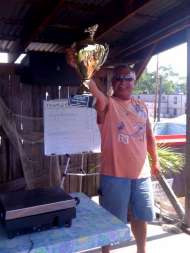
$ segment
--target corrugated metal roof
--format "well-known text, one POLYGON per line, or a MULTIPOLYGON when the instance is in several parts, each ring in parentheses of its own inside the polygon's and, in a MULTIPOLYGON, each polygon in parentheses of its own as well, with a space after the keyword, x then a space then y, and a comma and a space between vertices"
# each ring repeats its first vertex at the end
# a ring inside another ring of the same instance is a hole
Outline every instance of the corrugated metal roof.
POLYGON ((47 52, 57 52, 59 53, 64 52, 65 47, 57 44, 43 43, 30 43, 28 47, 27 46, 27 51, 39 51, 44 52, 42 51, 47 52))
MULTIPOLYGON (((13 40, 15 41, 20 38, 23 31, 26 27, 27 22, 30 17, 34 18, 35 12, 40 10, 44 4, 44 6, 53 3, 53 0, 21 0, 17 1, 13 0, 7 1, 1 1, 0 6, 0 39, 5 40, 13 40)), ((54 21, 50 25, 50 29, 46 30, 49 34, 53 31, 52 36, 55 33, 61 33, 63 29, 73 32, 77 29, 81 29, 81 24, 89 23, 89 20, 93 18, 96 14, 97 9, 104 6, 112 0, 65 0, 62 7, 59 12, 56 16, 54 21), (67 7, 72 6, 69 8, 67 7)), ((10 51, 10 47, 5 46, 5 42, 1 47, 6 51, 10 51)), ((32 47, 35 51, 35 44, 38 49, 38 44, 34 43, 32 47)), ((43 40, 43 35, 39 38, 43 40)), ((55 46, 57 51, 58 46, 55 46)), ((43 46, 43 48, 48 48, 46 47, 43 46)))
POLYGON ((11 52, 18 39, 22 40, 23 44, 26 45, 26 51, 63 52, 66 45, 71 44, 75 41, 82 39, 84 28, 96 23, 100 24, 102 31, 106 32, 98 38, 101 41, 105 41, 109 44, 111 49, 124 48, 126 47, 125 43, 132 43, 138 36, 138 32, 149 27, 160 19, 164 15, 178 6, 180 11, 183 3, 188 4, 189 0, 170 0, 130 1, 132 5, 128 6, 128 1, 122 0, 117 2, 116 0, 66 0, 62 1, 56 0, 6 0, 0 2, 0 51, 11 52), (35 33, 37 26, 43 25, 50 16, 50 19, 40 32, 35 33), (56 11, 51 18, 51 6, 55 7, 56 11), (115 10, 115 1, 120 5, 120 9, 115 10), (56 3, 61 3, 59 6, 56 10, 56 3), (121 9, 122 5, 127 9, 121 9), (47 5, 47 10, 43 13, 47 5), (33 21, 37 24, 33 26, 33 21), (115 25, 111 22, 114 20, 115 25), (23 40, 22 34, 25 35, 23 40), (110 25, 110 29, 106 28, 110 25), (126 17, 123 16, 126 12, 126 17), (37 16, 39 19, 37 22, 37 16))
POLYGON ((14 41, 2 40, 0 40, 0 51, 3 52, 9 52, 12 47, 14 43, 14 41))

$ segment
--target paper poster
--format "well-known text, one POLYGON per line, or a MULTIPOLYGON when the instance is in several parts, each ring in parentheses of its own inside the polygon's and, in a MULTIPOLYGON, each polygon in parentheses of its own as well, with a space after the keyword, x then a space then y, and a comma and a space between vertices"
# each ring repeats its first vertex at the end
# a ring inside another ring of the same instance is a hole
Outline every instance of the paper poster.
POLYGON ((82 107, 68 105, 67 100, 52 100, 48 101, 44 101, 44 135, 45 155, 53 155, 72 154, 91 151, 94 152, 100 152, 100 136, 98 127, 96 123, 96 112, 94 108, 82 107))

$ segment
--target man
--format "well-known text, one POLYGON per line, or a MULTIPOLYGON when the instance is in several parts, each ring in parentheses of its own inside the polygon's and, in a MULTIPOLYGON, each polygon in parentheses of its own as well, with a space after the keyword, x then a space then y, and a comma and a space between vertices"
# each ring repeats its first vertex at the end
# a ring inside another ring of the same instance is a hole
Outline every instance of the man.
MULTIPOLYGON (((99 89, 93 80, 89 80, 84 83, 89 89, 92 94, 96 99, 96 107, 101 135, 101 151, 102 153, 100 179, 101 203, 105 208, 120 219, 125 223, 127 222, 128 212, 128 208, 130 211, 130 219, 132 231, 136 240, 137 248, 137 253, 146 253, 146 244, 147 222, 154 219, 152 190, 151 187, 150 171, 154 175, 159 174, 159 164, 155 141, 150 123, 148 117, 147 109, 143 101, 132 98, 132 94, 135 84, 135 74, 133 70, 125 66, 120 66, 115 69, 112 82, 113 92, 113 96, 109 97, 105 96, 99 89), (147 150, 150 155, 152 161, 150 169, 147 156, 147 150)), ((109 253, 109 246, 102 247, 102 252, 109 253)))

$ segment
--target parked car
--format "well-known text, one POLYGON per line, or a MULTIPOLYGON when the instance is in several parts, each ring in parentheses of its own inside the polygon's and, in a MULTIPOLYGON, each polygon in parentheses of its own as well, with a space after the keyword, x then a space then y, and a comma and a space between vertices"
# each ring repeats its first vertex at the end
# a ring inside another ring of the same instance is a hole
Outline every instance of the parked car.
POLYGON ((181 115, 181 116, 174 118, 165 120, 158 122, 156 122, 153 129, 156 139, 157 143, 166 145, 167 146, 175 147, 178 146, 184 146, 186 141, 186 115, 181 115))

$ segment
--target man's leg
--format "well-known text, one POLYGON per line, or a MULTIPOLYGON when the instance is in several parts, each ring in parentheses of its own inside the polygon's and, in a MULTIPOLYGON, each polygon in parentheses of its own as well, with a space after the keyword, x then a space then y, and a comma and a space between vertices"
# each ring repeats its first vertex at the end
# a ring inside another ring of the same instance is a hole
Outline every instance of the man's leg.
POLYGON ((147 228, 147 223, 144 221, 139 220, 132 217, 130 217, 131 221, 131 228, 135 238, 137 247, 137 253, 146 253, 146 244, 147 228))
MULTIPOLYGON (((120 178, 108 176, 101 176, 100 179, 100 193, 99 191, 100 197, 100 204, 110 212, 121 220, 125 223, 127 223, 127 213, 130 194, 130 188, 131 180, 126 179, 124 178, 120 178)), ((110 246, 108 245, 103 247, 102 248, 102 253, 110 253, 110 246)))
POLYGON ((137 179, 132 181, 131 197, 131 203, 130 201, 131 207, 131 218, 130 216, 131 222, 131 228, 137 243, 137 253, 146 253, 146 246, 147 226, 147 222, 153 220, 155 216, 154 211, 154 203, 152 189, 151 179, 149 178, 144 178, 140 179, 137 179))

